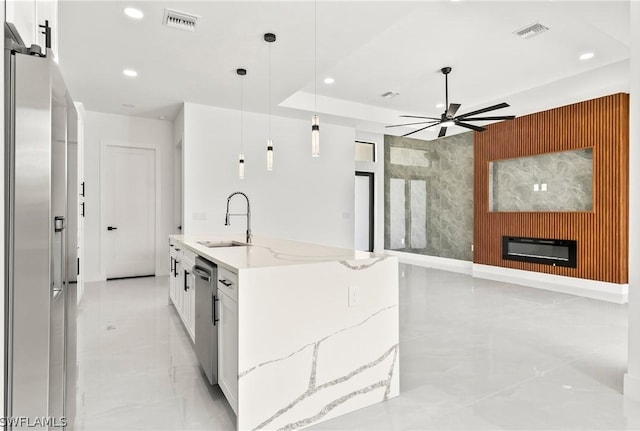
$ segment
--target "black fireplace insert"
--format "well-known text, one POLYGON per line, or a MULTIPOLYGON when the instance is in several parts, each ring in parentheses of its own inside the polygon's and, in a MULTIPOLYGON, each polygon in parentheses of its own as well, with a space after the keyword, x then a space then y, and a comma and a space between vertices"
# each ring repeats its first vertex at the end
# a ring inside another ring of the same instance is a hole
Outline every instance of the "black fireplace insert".
POLYGON ((573 240, 561 240, 502 236, 502 259, 520 261, 575 268, 577 267, 577 241, 573 240))

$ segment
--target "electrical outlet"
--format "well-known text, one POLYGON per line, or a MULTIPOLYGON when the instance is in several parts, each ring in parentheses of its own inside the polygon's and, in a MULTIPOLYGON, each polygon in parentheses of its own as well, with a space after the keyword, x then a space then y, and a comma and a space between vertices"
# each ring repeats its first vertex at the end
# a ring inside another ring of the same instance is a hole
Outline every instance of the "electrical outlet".
POLYGON ((355 307, 359 306, 360 302, 360 299, 359 290, 357 286, 349 286, 348 289, 348 306, 351 307, 355 307))
POLYGON ((539 184, 534 184, 533 186, 533 190, 534 192, 538 192, 539 190, 539 184))

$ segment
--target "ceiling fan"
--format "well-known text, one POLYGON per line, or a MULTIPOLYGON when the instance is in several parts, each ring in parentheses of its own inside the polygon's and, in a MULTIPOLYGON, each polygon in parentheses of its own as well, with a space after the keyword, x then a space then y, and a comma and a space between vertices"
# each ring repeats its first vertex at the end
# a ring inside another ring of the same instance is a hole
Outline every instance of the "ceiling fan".
POLYGON ((438 138, 446 136, 447 128, 454 125, 480 132, 485 131, 487 128, 468 123, 470 121, 488 121, 511 120, 515 118, 515 115, 501 116, 479 117, 474 117, 475 115, 511 106, 506 103, 502 103, 460 115, 456 116, 456 114, 461 105, 456 103, 449 104, 448 99, 448 75, 453 68, 444 66, 441 70, 445 77, 445 104, 446 110, 441 114, 440 118, 433 117, 406 115, 402 115, 399 117, 422 119, 427 121, 416 122, 386 126, 387 128, 426 124, 426 126, 403 135, 405 137, 429 128, 439 125, 441 126, 438 138))

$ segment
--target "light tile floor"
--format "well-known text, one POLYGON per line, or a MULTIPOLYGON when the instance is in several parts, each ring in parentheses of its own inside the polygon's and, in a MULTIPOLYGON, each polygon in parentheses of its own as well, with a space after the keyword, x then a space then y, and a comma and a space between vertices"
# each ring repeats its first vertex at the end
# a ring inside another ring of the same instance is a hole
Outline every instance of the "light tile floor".
MULTIPOLYGON (((429 430, 466 429, 595 430, 640 429, 638 418, 640 405, 625 403, 621 392, 627 352, 627 307, 509 284, 477 279, 464 275, 407 265, 400 265, 400 364, 401 396, 315 426, 316 430, 429 430)), ((78 314, 78 357, 79 363, 77 428, 81 430, 196 430, 230 430, 234 428, 234 415, 217 387, 208 387, 200 370, 188 337, 175 311, 167 304, 167 277, 89 283, 78 314)))

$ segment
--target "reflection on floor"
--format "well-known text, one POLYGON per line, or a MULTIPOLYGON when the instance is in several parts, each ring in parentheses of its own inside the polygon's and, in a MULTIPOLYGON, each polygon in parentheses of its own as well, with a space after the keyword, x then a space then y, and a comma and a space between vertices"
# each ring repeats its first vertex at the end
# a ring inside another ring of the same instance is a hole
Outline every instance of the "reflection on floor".
MULTIPOLYGON (((622 383, 626 366, 627 308, 623 306, 409 265, 401 265, 400 354, 401 397, 314 426, 317 430, 528 429, 629 429, 634 426, 624 417, 622 383)), ((168 305, 166 276, 88 284, 80 309, 78 325, 78 357, 79 363, 77 428, 81 430, 135 429, 158 430, 233 430, 235 418, 218 388, 207 386, 199 368, 188 337, 175 311, 168 305)))

